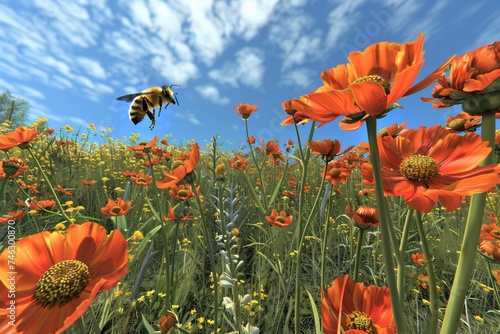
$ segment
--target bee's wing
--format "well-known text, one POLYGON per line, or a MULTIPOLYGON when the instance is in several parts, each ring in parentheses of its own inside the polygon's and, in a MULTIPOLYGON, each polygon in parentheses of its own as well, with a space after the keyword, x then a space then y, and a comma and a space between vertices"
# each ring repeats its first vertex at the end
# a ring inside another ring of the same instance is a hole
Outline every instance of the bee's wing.
POLYGON ((116 99, 120 101, 131 102, 137 97, 142 95, 146 95, 154 93, 155 92, 143 92, 139 93, 131 94, 119 97, 116 99))

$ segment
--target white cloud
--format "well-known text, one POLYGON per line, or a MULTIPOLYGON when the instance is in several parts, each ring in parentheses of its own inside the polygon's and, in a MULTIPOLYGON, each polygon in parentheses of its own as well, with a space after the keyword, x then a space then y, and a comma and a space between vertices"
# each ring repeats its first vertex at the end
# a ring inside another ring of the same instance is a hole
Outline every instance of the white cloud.
POLYGON ((341 36, 345 35, 352 26, 356 24, 359 16, 358 8, 367 0, 352 0, 350 1, 336 1, 336 7, 329 13, 328 17, 329 31, 324 44, 328 47, 336 46, 341 36))
POLYGON ((195 116, 195 115, 189 112, 185 112, 179 113, 181 112, 175 112, 173 115, 173 116, 187 121, 194 125, 200 125, 201 123, 195 116))
POLYGON ((203 86, 197 86, 196 85, 195 90, 199 92, 202 97, 214 103, 222 105, 225 105, 230 103, 230 99, 226 97, 221 97, 221 96, 218 89, 214 86, 210 85, 205 85, 203 86))
POLYGON ((240 84, 253 87, 259 87, 262 83, 263 77, 265 72, 265 68, 263 64, 264 60, 262 52, 255 48, 246 47, 235 53, 235 61, 231 62, 227 62, 218 69, 213 70, 209 72, 209 77, 212 79, 224 84, 228 84, 237 88, 240 84))
POLYGON ((107 78, 107 74, 105 70, 101 66, 98 62, 92 59, 83 57, 77 57, 76 59, 77 63, 81 66, 82 71, 89 74, 95 78, 100 79, 105 79, 107 78))
POLYGON ((18 96, 29 99, 41 100, 45 99, 45 95, 43 93, 36 89, 25 85, 18 85, 16 90, 18 90, 23 93, 18 96))
POLYGON ((245 0, 239 2, 239 16, 237 27, 237 32, 243 36, 247 41, 254 37, 258 33, 260 28, 267 24, 274 11, 274 10, 278 3, 278 0, 245 0))
POLYGON ((312 78, 318 74, 311 70, 304 68, 296 68, 284 72, 282 76, 281 84, 294 87, 303 88, 311 87, 313 81, 312 78))

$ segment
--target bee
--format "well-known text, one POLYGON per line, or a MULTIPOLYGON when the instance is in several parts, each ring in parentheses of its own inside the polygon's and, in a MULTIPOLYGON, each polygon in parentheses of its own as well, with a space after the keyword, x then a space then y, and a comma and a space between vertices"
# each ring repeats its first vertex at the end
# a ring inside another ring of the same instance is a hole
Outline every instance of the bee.
POLYGON ((166 103, 165 110, 169 104, 175 104, 179 105, 176 95, 171 89, 174 86, 181 87, 178 85, 170 85, 170 87, 165 85, 163 86, 151 87, 146 89, 139 93, 131 94, 116 98, 120 101, 131 102, 129 110, 129 119, 135 124, 137 124, 143 120, 146 114, 151 121, 150 129, 152 130, 155 125, 155 108, 159 106, 158 116, 160 116, 163 104, 166 103))

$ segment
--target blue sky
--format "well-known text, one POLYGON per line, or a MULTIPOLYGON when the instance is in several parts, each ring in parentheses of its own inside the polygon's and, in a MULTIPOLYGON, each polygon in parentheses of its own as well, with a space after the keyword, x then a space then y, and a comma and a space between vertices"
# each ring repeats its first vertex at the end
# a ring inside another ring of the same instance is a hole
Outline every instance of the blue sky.
MULTIPOLYGON (((320 72, 345 62, 350 51, 362 50, 370 44, 382 41, 403 42, 416 40, 418 32, 425 34, 425 63, 418 80, 430 73, 452 54, 460 54, 500 39, 500 7, 493 1, 354 0, 350 1, 318 0, 243 0, 239 1, 187 0, 168 1, 150 0, 106 1, 0 0, 0 93, 7 89, 14 95, 31 102, 31 117, 48 117, 50 127, 57 129, 67 124, 76 129, 86 129, 90 122, 101 128, 110 127, 112 137, 120 138, 138 132, 144 140, 169 134, 177 141, 193 139, 202 144, 216 134, 236 151, 245 141, 244 122, 231 110, 240 103, 257 104, 259 108, 249 121, 250 133, 258 138, 283 140, 296 138, 293 127, 283 127, 278 124, 285 116, 280 103, 309 92, 321 86, 320 72), (148 119, 134 126, 128 119, 128 104, 115 99, 120 96, 163 84, 175 84, 180 105, 170 105, 156 120, 156 127, 151 132, 148 119)), ((407 120, 410 126, 444 124, 447 117, 461 112, 459 107, 437 110, 419 100, 420 96, 430 96, 432 87, 398 102, 405 108, 395 110, 380 122, 381 126, 407 120)), ((365 127, 355 132, 343 132, 334 122, 316 130, 315 139, 331 138, 341 140, 345 147, 366 139, 365 127)), ((311 127, 307 124, 301 128, 304 138, 311 127)))

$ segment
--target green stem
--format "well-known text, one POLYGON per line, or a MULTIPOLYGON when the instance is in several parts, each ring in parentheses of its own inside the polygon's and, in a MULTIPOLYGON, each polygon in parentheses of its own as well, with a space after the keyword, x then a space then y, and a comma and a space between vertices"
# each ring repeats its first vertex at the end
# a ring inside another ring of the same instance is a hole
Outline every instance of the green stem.
MULTIPOLYGON (((414 209, 409 209, 405 221, 401 238, 399 249, 399 254, 404 256, 408 240, 410 230, 411 226, 411 219, 414 213, 414 209)), ((397 283, 398 291, 402 297, 406 293, 405 284, 405 270, 406 266, 404 262, 399 262, 398 260, 397 265, 397 283)))
MULTIPOLYGON (((218 329, 218 320, 219 302, 218 287, 217 272, 215 264, 215 256, 214 251, 211 240, 211 234, 209 231, 208 226, 203 209, 200 197, 197 191, 194 191, 195 197, 202 221, 203 234, 209 254, 209 259, 213 276, 214 286, 214 328, 218 329)), ((191 182, 192 189, 196 189, 195 183, 191 182)))
POLYGON ((362 247, 365 229, 359 229, 359 235, 357 247, 356 252, 354 268, 353 279, 356 282, 358 282, 359 268, 359 267, 361 256, 362 247))
POLYGON ((72 222, 71 218, 66 214, 64 209, 51 183, 47 176, 43 170, 38 160, 34 154, 31 148, 27 148, 28 151, 35 162, 38 168, 50 190, 58 207, 60 211, 60 213, 68 222, 68 224, 71 224, 72 222))
MULTIPOLYGON (((259 167, 252 144, 249 144, 249 146, 254 164, 256 166, 260 180, 261 181, 259 187, 260 185, 262 195, 264 208, 267 210, 267 202, 265 189, 264 180, 262 174, 262 169, 259 167)), ((247 140, 249 140, 249 136, 248 123, 246 119, 245 122, 246 134, 247 140)))
MULTIPOLYGON (((453 284, 450 292, 450 296, 443 321, 440 333, 456 333, 461 316, 467 291, 474 268, 477 247, 479 239, 486 200, 486 192, 472 195, 471 201, 464 233, 460 255, 453 284)), ((493 148, 495 140, 495 112, 487 112, 482 114, 482 139, 489 142, 488 146, 493 148)), ((493 149, 489 155, 481 164, 483 166, 493 163, 494 159, 493 149)))
POLYGON ((326 289, 327 287, 325 284, 326 261, 326 251, 328 243, 329 229, 330 231, 329 224, 330 224, 329 217, 331 202, 333 197, 332 195, 333 191, 331 191, 330 194, 329 198, 328 209, 324 211, 326 212, 325 216, 324 231, 321 250, 321 255, 320 288, 322 289, 326 289))
POLYGON ((434 269, 432 255, 429 248, 427 243, 426 234, 423 227, 422 219, 420 214, 416 214, 416 223, 425 260, 426 261, 427 273, 429 280, 430 304, 428 321, 426 323, 426 327, 424 330, 425 333, 436 333, 437 328, 438 324, 438 308, 439 298, 437 289, 436 284, 435 271, 434 269))
MULTIPOLYGON (((307 230, 316 208, 321 198, 321 194, 324 188, 325 183, 325 179, 328 167, 328 164, 325 164, 323 176, 320 188, 314 202, 307 220, 304 225, 302 229, 298 230, 300 234, 298 242, 298 248, 296 256, 295 290, 294 311, 295 316, 294 321, 294 328, 295 334, 300 334, 300 290, 301 258, 303 243, 307 230)), ((299 215, 299 224, 301 225, 302 218, 299 215)), ((300 196, 303 197, 303 192, 300 196)), ((305 168, 304 171, 305 174, 305 168)))
POLYGON ((4 193, 5 189, 8 179, 7 175, 2 181, 2 184, 0 188, 0 195, 1 201, 0 199, 0 204, 2 204, 2 207, 5 206, 5 198, 4 193))
POLYGON ((406 323, 401 300, 397 287, 397 282, 394 268, 393 255, 390 238, 392 225, 391 226, 390 214, 384 193, 383 188, 383 184, 378 145, 377 141, 376 120, 374 117, 368 117, 366 121, 370 152, 370 159, 373 169, 373 173, 375 185, 375 189, 376 201, 380 219, 380 225, 383 257, 386 273, 394 319, 398 333, 407 333, 406 328, 406 323))

